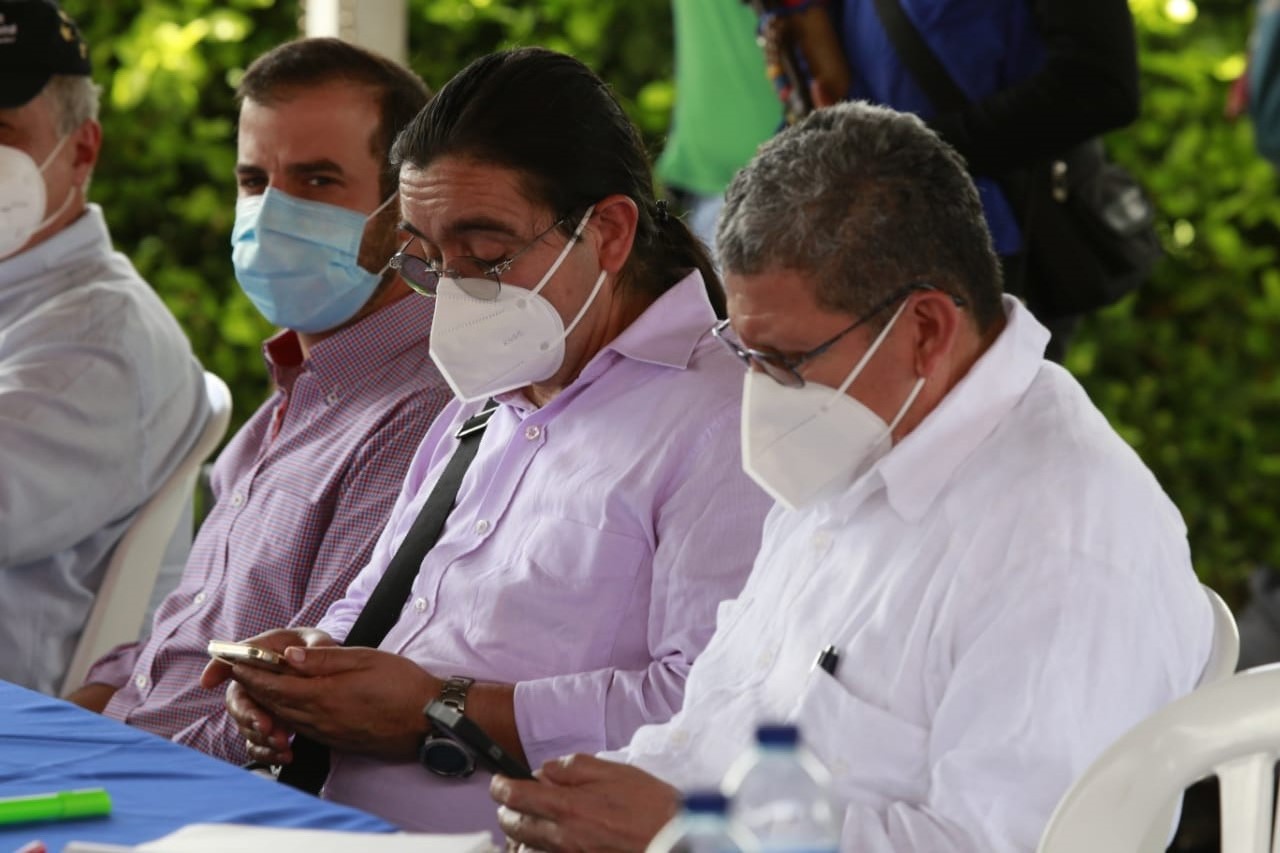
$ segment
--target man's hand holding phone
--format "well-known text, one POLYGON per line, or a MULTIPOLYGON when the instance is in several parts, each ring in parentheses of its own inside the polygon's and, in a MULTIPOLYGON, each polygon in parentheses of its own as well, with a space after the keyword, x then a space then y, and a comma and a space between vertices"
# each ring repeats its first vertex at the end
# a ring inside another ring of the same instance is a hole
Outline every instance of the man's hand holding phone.
POLYGON ((273 630, 237 643, 210 642, 211 660, 201 675, 201 685, 209 689, 215 689, 225 683, 228 712, 245 738, 249 757, 256 761, 272 764, 288 763, 293 759, 288 745, 295 729, 284 719, 275 713, 270 703, 258 701, 246 686, 247 681, 258 682, 259 675, 269 680, 296 679, 303 674, 289 665, 286 649, 335 647, 337 643, 327 633, 311 628, 273 630))
POLYGON ((282 655, 287 668, 276 673, 251 664, 214 661, 206 669, 201 685, 212 688, 230 679, 226 694, 226 708, 247 743, 247 755, 255 761, 273 764, 291 763, 290 737, 297 732, 335 749, 395 760, 414 758, 428 724, 420 711, 427 700, 439 694, 442 682, 409 659, 377 649, 339 646, 330 636, 310 628, 268 632, 243 642, 282 655))

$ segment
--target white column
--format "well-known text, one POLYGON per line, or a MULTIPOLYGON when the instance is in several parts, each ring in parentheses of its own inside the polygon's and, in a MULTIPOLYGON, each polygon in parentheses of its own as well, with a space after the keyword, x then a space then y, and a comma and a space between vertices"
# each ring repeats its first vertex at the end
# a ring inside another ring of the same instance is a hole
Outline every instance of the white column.
POLYGON ((327 36, 339 38, 381 54, 402 64, 407 61, 407 0, 304 0, 304 30, 307 37, 327 36))

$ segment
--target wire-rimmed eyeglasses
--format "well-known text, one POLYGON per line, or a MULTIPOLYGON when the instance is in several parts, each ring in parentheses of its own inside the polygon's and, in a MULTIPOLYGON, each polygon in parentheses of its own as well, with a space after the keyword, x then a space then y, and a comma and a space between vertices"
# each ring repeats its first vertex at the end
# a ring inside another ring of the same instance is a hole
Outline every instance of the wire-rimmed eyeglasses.
MULTIPOLYGON (((388 266, 398 272, 411 289, 424 296, 435 297, 440 279, 447 278, 455 281, 466 294, 474 298, 489 301, 497 299, 501 286, 501 275, 507 272, 517 259, 567 220, 566 216, 558 219, 524 246, 504 260, 495 262, 469 256, 461 256, 451 259, 449 268, 441 269, 434 261, 407 253, 409 246, 419 237, 415 234, 411 236, 388 262, 388 266)), ((576 233, 570 240, 577 239, 576 233)))
MULTIPOLYGON (((799 388, 805 386, 805 380, 798 370, 806 363, 822 355, 848 334, 915 291, 920 290, 941 290, 935 286, 922 282, 914 282, 895 292, 889 297, 871 308, 866 314, 838 333, 812 349, 797 356, 789 357, 773 351, 748 348, 735 338, 728 319, 718 322, 712 329, 713 335, 719 340, 750 368, 755 366, 775 381, 786 387, 799 388)), ((957 307, 964 307, 965 301, 954 294, 946 293, 957 307)))

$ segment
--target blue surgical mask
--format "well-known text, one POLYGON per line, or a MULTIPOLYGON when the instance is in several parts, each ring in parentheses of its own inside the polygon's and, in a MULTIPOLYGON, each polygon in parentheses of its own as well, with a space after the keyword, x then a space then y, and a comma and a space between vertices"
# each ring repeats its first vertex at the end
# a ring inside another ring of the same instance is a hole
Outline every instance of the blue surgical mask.
POLYGON ((391 201, 391 197, 368 216, 339 206, 298 199, 272 188, 259 195, 239 198, 232 236, 232 260, 237 280, 249 299, 272 324, 300 332, 315 333, 332 329, 351 319, 368 302, 382 275, 361 268, 357 261, 366 223, 391 201))

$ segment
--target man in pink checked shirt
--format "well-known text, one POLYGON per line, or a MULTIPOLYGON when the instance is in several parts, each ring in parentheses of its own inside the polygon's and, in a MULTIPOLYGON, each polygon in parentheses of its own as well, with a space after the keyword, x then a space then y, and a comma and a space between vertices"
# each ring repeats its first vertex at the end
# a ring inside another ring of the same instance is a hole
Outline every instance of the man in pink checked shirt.
POLYGON ((92 667, 74 702, 238 764, 247 759, 243 740, 225 714, 221 693, 198 686, 209 640, 248 635, 282 624, 313 624, 367 563, 418 443, 452 394, 427 355, 433 306, 413 295, 386 263, 397 246, 396 176, 385 163, 391 141, 430 98, 424 82, 400 65, 335 39, 304 39, 280 46, 254 62, 242 80, 237 166, 239 193, 232 256, 238 282, 266 317, 283 328, 263 349, 275 390, 220 454, 211 476, 216 503, 197 535, 181 581, 159 608, 149 640, 116 648, 92 667))
POLYGON ((411 285, 435 299, 432 357, 461 399, 446 410, 421 445, 372 561, 315 629, 288 629, 257 636, 251 642, 285 653, 292 670, 283 675, 215 662, 203 680, 211 688, 231 678, 226 700, 254 759, 299 766, 298 734, 330 750, 322 795, 376 813, 407 829, 441 831, 497 829, 486 773, 438 764, 423 707, 443 696, 514 754, 535 766, 556 755, 620 747, 643 724, 667 719, 680 708, 686 674, 713 631, 718 605, 738 593, 750 569, 770 501, 740 468, 741 365, 709 333, 724 298, 703 246, 653 196, 650 168, 637 132, 600 79, 573 58, 537 48, 482 57, 453 79, 403 133, 392 154, 400 166, 401 226, 410 236, 393 263, 411 285), (459 445, 457 430, 492 398, 496 405, 436 545, 412 563, 412 582, 378 647, 341 647, 459 445))

